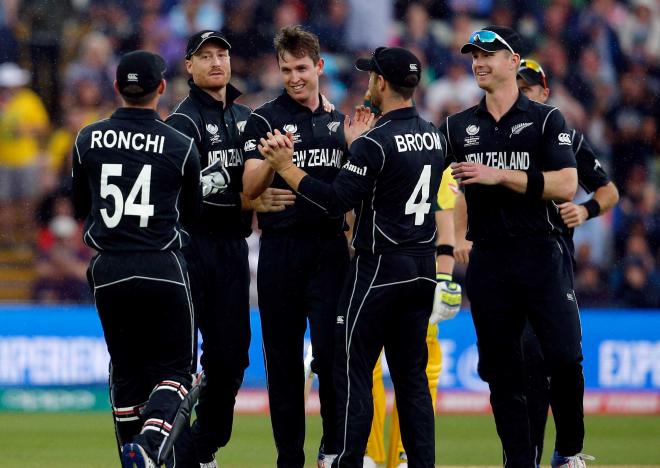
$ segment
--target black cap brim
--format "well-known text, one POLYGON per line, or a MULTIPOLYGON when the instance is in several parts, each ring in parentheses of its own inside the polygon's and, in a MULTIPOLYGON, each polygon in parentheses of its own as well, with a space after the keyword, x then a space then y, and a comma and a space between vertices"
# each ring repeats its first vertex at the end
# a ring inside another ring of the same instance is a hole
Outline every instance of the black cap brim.
POLYGON ((369 72, 373 70, 374 70, 373 60, 370 58, 358 58, 355 63, 355 68, 360 71, 364 71, 369 72))
POLYGON ((201 41, 194 50, 188 52, 186 56, 187 59, 190 59, 206 42, 210 41, 214 41, 220 44, 223 48, 227 50, 231 50, 231 46, 227 40, 223 37, 218 35, 211 35, 201 40, 201 41))
POLYGON ((518 72, 517 77, 523 80, 527 83, 531 85, 539 85, 544 87, 542 76, 538 73, 532 70, 528 69, 523 69, 518 72))
POLYGON ((494 41, 489 43, 481 43, 477 44, 473 43, 466 43, 461 47, 460 52, 464 54, 470 53, 476 49, 478 49, 487 52, 496 52, 499 50, 509 50, 506 46, 502 44, 498 41, 494 41))

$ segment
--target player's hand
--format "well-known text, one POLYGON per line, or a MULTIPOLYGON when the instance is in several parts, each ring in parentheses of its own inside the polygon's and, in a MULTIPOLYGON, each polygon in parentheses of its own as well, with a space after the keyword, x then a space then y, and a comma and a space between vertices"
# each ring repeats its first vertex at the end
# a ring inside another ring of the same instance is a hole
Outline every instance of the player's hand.
POLYGON ((461 264, 469 264, 469 256, 472 249, 473 242, 463 238, 461 239, 456 239, 453 254, 456 263, 461 264))
POLYGON ((588 214, 587 210, 584 206, 570 202, 565 202, 558 205, 562 219, 568 228, 573 228, 582 224, 588 219, 588 214))
POLYGON ((292 166, 293 150, 293 137, 289 132, 282 134, 278 129, 274 129, 274 133, 268 132, 266 138, 261 138, 258 147, 259 152, 268 162, 274 170, 280 172, 292 166))
POLYGON ((220 193, 224 193, 229 185, 231 178, 225 167, 219 161, 214 164, 202 170, 200 179, 202 187, 202 194, 205 199, 208 196, 220 193))
POLYGON ((429 321, 430 324, 434 324, 440 321, 448 320, 454 318, 460 309, 462 297, 462 291, 461 287, 458 283, 451 281, 451 276, 445 275, 444 279, 439 275, 439 280, 436 286, 434 300, 433 309, 429 321))
POLYGON ((296 197, 292 190, 273 188, 269 187, 258 197, 252 201, 254 210, 258 212, 277 212, 285 210, 287 206, 290 206, 294 204, 296 197))
POLYGON ((358 106, 352 119, 345 115, 344 124, 344 131, 346 142, 349 147, 356 138, 371 128, 375 115, 369 109, 364 106, 358 106))
POLYGON ((496 185, 501 183, 501 172, 499 169, 481 164, 467 162, 451 163, 452 175, 461 186, 473 184, 496 185))
POLYGON ((335 108, 334 104, 327 99, 325 95, 321 94, 321 101, 324 111, 329 113, 335 110, 335 108))

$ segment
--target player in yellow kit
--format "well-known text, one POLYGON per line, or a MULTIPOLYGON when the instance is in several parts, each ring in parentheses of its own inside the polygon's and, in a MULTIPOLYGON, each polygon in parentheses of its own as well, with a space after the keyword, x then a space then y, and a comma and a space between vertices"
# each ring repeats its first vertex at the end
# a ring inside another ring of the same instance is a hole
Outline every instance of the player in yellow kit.
MULTIPOLYGON (((434 409, 436 406, 437 388, 441 370, 442 357, 438 334, 437 321, 452 318, 461 306, 461 287, 451 281, 454 264, 453 251, 454 237, 453 212, 458 185, 451 175, 450 168, 444 171, 437 197, 440 210, 436 212, 436 221, 438 229, 438 244, 436 262, 437 279, 439 283, 436 293, 441 295, 443 311, 433 311, 427 333, 428 360, 426 371, 434 409)), ((389 450, 386 457, 384 442, 384 427, 386 408, 385 393, 382 375, 381 355, 373 372, 373 386, 374 414, 364 462, 364 468, 372 468, 387 461, 387 468, 407 468, 407 457, 402 444, 396 403, 393 410, 389 440, 389 450)))

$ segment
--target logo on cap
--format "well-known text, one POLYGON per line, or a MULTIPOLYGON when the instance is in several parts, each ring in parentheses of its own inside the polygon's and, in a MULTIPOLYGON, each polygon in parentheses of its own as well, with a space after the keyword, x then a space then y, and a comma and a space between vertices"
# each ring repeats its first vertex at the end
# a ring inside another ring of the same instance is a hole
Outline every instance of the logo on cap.
POLYGON ((568 133, 560 133, 558 136, 559 145, 570 145, 572 144, 570 134, 568 133))
POLYGON ((138 74, 136 73, 128 73, 127 76, 127 81, 137 82, 138 80, 138 74))
POLYGON ((208 31, 210 32, 207 32, 201 35, 201 37, 202 39, 206 39, 214 33, 212 31, 208 31))
POLYGON ((410 71, 416 71, 414 72, 418 71, 418 67, 417 64, 413 63, 411 63, 410 65, 409 63, 410 71))

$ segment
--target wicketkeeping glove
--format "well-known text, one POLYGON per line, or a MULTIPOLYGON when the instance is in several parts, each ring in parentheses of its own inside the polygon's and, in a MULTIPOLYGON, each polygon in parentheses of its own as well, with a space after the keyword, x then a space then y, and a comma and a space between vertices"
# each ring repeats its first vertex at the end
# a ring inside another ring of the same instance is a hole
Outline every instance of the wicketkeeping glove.
POLYGON ((460 309, 462 297, 462 291, 461 286, 457 283, 452 281, 452 276, 448 274, 442 274, 438 273, 436 277, 438 282, 436 286, 432 313, 429 320, 429 324, 434 324, 440 321, 448 320, 454 318, 460 309))
POLYGON ((203 197, 220 193, 223 193, 227 188, 230 182, 230 178, 229 174, 219 161, 201 171, 201 175, 202 193, 203 197))

